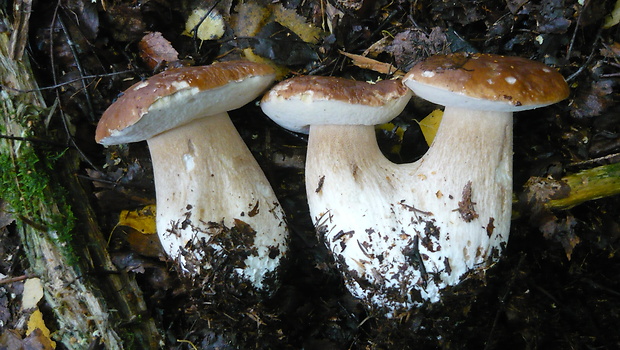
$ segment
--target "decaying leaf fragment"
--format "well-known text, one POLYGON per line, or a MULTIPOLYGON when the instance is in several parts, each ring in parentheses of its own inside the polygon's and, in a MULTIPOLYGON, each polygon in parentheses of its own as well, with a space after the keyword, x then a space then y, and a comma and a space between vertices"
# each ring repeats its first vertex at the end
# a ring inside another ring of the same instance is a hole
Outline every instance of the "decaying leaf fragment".
POLYGON ((41 346, 39 349, 56 349, 56 343, 50 339, 51 333, 43 319, 43 315, 39 309, 36 309, 31 315, 28 321, 28 329, 26 333, 29 337, 25 339, 34 338, 33 342, 34 341, 41 346))
POLYGON ((368 57, 360 55, 348 53, 343 51, 338 51, 343 55, 351 59, 353 64, 361 68, 366 69, 372 70, 377 72, 383 74, 391 75, 395 77, 401 77, 406 73, 398 69, 393 65, 389 63, 384 63, 368 57))
POLYGON ((142 208, 130 211, 128 210, 124 210, 120 213, 118 226, 127 226, 132 228, 144 234, 156 234, 155 214, 156 212, 155 205, 149 205, 142 208))
POLYGON ((257 60, 256 54, 269 59, 276 70, 284 65, 305 64, 318 58, 311 45, 316 44, 323 35, 323 31, 310 23, 302 16, 298 15, 294 9, 288 9, 279 4, 270 4, 265 6, 252 2, 241 2, 235 8, 235 13, 231 16, 230 25, 239 40, 239 45, 244 48, 244 55, 251 60, 257 60))
POLYGON ((222 38, 225 32, 225 24, 224 19, 220 13, 215 9, 208 10, 200 8, 197 8, 192 11, 186 22, 183 34, 189 36, 195 36, 201 40, 216 40, 222 38))
POLYGON ((178 61, 178 53, 167 39, 159 32, 152 32, 145 35, 138 44, 139 52, 140 56, 148 67, 154 70, 162 66, 167 63, 178 61))
POLYGON ((156 227, 156 210, 155 205, 149 205, 135 210, 124 210, 120 213, 119 218, 118 226, 123 226, 129 228, 124 230, 125 236, 125 240, 129 245, 131 250, 143 256, 154 257, 160 257, 165 255, 158 237, 156 227))
POLYGON ((603 27, 605 28, 609 28, 614 26, 620 22, 620 0, 617 0, 615 5, 614 8, 605 19, 605 21, 603 27))
POLYGON ((32 309, 37 307, 38 302, 43 298, 43 287, 40 278, 28 278, 24 283, 24 291, 22 295, 22 301, 21 310, 27 310, 32 309))
POLYGON ((531 177, 525 185, 524 191, 522 195, 522 201, 527 207, 526 211, 528 212, 530 222, 538 227, 546 239, 553 240, 560 242, 565 250, 566 256, 570 260, 574 248, 580 241, 574 230, 576 223, 575 219, 570 215, 566 218, 559 218, 544 205, 551 200, 567 196, 570 192, 570 187, 563 181, 549 178, 535 177, 531 177))

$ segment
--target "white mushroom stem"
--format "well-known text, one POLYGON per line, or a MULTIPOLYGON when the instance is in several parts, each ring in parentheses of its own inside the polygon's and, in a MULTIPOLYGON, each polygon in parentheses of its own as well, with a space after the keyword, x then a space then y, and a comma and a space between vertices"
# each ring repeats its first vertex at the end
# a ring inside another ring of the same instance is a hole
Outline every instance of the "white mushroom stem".
MULTIPOLYGON (((246 247, 249 255, 244 261, 245 266, 235 270, 259 289, 263 288, 263 278, 278 267, 281 258, 286 249, 287 230, 284 221, 284 215, 272 189, 258 164, 238 133, 225 112, 216 115, 202 118, 158 135, 149 139, 148 144, 152 158, 157 200, 157 229, 162 245, 171 258, 180 260, 183 267, 185 258, 181 254, 189 242, 197 243, 203 238, 215 251, 223 248, 210 241, 211 237, 220 233, 222 224, 228 228, 234 227, 237 219, 247 223, 257 234, 250 239, 253 245, 246 247)), ((193 251, 197 259, 203 258, 200 251, 193 251)))
POLYGON ((442 288, 456 284, 470 273, 483 270, 497 259, 508 238, 510 221, 512 184, 512 112, 490 112, 447 107, 433 144, 422 158, 414 163, 397 165, 387 160, 381 153, 377 145, 374 126, 356 126, 314 125, 310 127, 306 173, 307 192, 310 211, 319 232, 325 232, 325 241, 344 273, 347 285, 353 294, 387 310, 388 314, 420 304, 425 300, 438 302, 442 288))

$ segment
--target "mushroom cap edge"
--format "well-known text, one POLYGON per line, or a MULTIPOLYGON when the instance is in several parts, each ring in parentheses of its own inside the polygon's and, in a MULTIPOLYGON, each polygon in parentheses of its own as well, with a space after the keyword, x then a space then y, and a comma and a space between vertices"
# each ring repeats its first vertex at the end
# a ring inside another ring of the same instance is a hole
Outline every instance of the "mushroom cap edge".
POLYGON ((199 118, 217 114, 239 108, 253 100, 272 84, 275 78, 275 71, 268 65, 246 61, 229 61, 215 63, 210 65, 174 68, 155 75, 146 80, 136 83, 127 89, 103 114, 97 126, 95 139, 99 144, 108 145, 142 141, 161 133, 199 118))
POLYGON ((412 95, 408 88, 403 86, 401 80, 383 80, 375 83, 371 83, 336 77, 316 76, 299 76, 282 81, 267 92, 261 101, 261 108, 266 115, 282 127, 295 132, 308 133, 310 125, 375 125, 388 122, 402 112, 412 95))
POLYGON ((431 102, 445 106, 453 106, 474 109, 512 112, 538 108, 556 103, 568 97, 569 93, 568 85, 561 74, 552 68, 542 63, 524 58, 489 54, 467 53, 460 52, 452 54, 432 56, 418 63, 405 76, 402 81, 418 96, 431 102))

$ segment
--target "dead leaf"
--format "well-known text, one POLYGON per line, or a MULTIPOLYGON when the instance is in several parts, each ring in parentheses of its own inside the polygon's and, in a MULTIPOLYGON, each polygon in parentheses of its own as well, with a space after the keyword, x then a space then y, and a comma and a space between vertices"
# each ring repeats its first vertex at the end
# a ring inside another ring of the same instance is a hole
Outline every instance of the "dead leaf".
POLYGON ((396 63, 400 68, 406 70, 422 59, 432 55, 449 53, 449 48, 447 36, 443 29, 439 27, 434 27, 429 34, 421 30, 409 29, 396 34, 391 45, 387 46, 387 51, 393 55, 396 63))
POLYGON ((24 350, 52 350, 56 348, 56 343, 50 339, 49 334, 49 330, 46 332, 39 328, 35 328, 22 342, 24 350))
POLYGON ((128 228, 122 231, 125 233, 125 239, 132 251, 144 256, 153 257, 165 256, 157 233, 156 224, 156 209, 155 205, 149 205, 133 211, 123 210, 119 216, 119 221, 118 226, 123 226, 128 228))
POLYGON ((537 12, 535 12, 535 16, 537 23, 537 28, 540 33, 559 34, 566 33, 572 22, 569 18, 572 18, 573 12, 572 8, 569 8, 565 5, 563 0, 547 0, 542 1, 537 12))
POLYGON ((15 330, 8 329, 2 332, 0 336, 0 349, 23 350, 22 339, 19 333, 15 330))
POLYGON ((312 45, 316 44, 323 35, 323 31, 308 22, 306 18, 298 15, 295 10, 284 8, 280 3, 262 6, 253 2, 240 2, 235 8, 235 12, 231 16, 230 25, 238 39, 238 43, 243 51, 245 57, 250 60, 269 64, 275 67, 277 72, 285 72, 277 75, 279 80, 289 71, 284 66, 293 65, 302 65, 318 60, 318 56, 312 45), (265 57, 272 63, 265 62, 265 57), (261 55, 264 59, 260 59, 257 55, 261 55))
POLYGON ((549 217, 549 219, 540 226, 540 229, 546 239, 557 241, 563 246, 567 259, 571 260, 573 249, 580 243, 580 239, 575 232, 575 227, 577 223, 574 217, 569 215, 568 218, 560 219, 555 216, 549 217))
POLYGON ((308 22, 308 21, 305 17, 298 15, 294 8, 286 8, 280 3, 275 4, 272 4, 268 7, 272 14, 274 20, 291 30, 305 42, 313 44, 318 43, 319 39, 323 37, 324 33, 321 29, 308 22))
POLYGON ((166 40, 160 32, 152 32, 145 35, 138 44, 139 54, 142 59, 149 68, 153 70, 163 66, 166 63, 178 61, 178 53, 167 39, 166 40))
POLYGON ((156 209, 155 205, 149 205, 139 209, 130 211, 126 209, 120 212, 118 226, 127 226, 132 228, 144 234, 156 234, 156 209))
POLYGON ((310 63, 319 59, 318 55, 311 45, 304 41, 294 32, 276 21, 273 21, 266 24, 254 38, 246 40, 253 49, 255 53, 264 57, 268 58, 278 64, 289 66, 290 65, 305 65, 310 63))
POLYGON ((620 22, 620 0, 617 0, 615 4, 614 8, 605 19, 605 21, 603 25, 603 28, 609 28, 613 26, 614 26, 620 22))
POLYGON ((616 42, 615 42, 607 44, 603 44, 603 46, 600 51, 601 55, 608 58, 616 58, 620 57, 620 43, 616 42))
POLYGON ((391 64, 382 62, 363 56, 355 54, 348 53, 343 51, 338 51, 343 55, 351 59, 353 64, 361 68, 366 69, 372 70, 382 74, 391 75, 395 77, 400 77, 404 76, 405 72, 399 70, 391 64))
POLYGON ((138 231, 132 228, 128 228, 124 230, 125 234, 125 241, 130 245, 131 250, 143 256, 156 258, 166 256, 161 245, 158 235, 153 233, 149 234, 145 234, 138 231))
POLYGON ((28 310, 37 307, 38 302, 42 299, 43 295, 43 287, 41 282, 39 278, 28 278, 24 283, 24 290, 22 296, 22 301, 21 310, 28 310))
POLYGON ((208 9, 197 8, 192 11, 187 20, 185 26, 185 31, 181 34, 192 37, 195 36, 201 40, 216 40, 222 38, 225 32, 225 24, 223 16, 216 9, 206 10, 208 9))
POLYGON ((30 349, 55 349, 56 343, 50 339, 51 332, 44 323, 42 312, 37 308, 30 316, 28 321, 26 334, 29 335, 24 340, 25 348, 30 349), (31 347, 33 345, 37 346, 31 347))
POLYGON ((1 229, 12 223, 14 220, 14 218, 9 208, 7 203, 1 199, 0 200, 0 229, 1 229))
POLYGON ((426 143, 430 146, 434 139, 442 119, 443 111, 438 109, 433 111, 418 123, 425 139, 426 143))
POLYGON ((268 20, 270 13, 268 9, 254 2, 240 2, 235 8, 235 13, 231 15, 231 26, 236 36, 241 37, 253 37, 259 32, 263 24, 268 20))
POLYGON ((613 103, 613 95, 615 82, 610 79, 595 81, 590 87, 585 89, 579 89, 579 94, 576 96, 571 105, 572 108, 571 113, 572 116, 578 118, 586 118, 600 115, 603 111, 607 109, 609 105, 613 103))

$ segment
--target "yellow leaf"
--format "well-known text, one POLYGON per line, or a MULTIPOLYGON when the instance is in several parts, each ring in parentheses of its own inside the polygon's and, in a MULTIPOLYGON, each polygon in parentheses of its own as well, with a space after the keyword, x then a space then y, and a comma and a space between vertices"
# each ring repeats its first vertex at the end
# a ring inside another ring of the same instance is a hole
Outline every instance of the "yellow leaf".
POLYGON ((430 146, 435 136, 441 122, 443 111, 439 110, 434 110, 428 115, 418 123, 420 127, 424 137, 428 145, 430 146))
POLYGON ((608 15, 605 19, 603 26, 603 28, 608 28, 612 27, 616 25, 620 22, 620 0, 617 0, 613 10, 608 15))
POLYGON ((132 211, 124 210, 120 213, 118 226, 127 226, 132 228, 144 234, 156 234, 156 219, 155 215, 156 211, 155 205, 149 205, 142 208, 132 211))
POLYGON ((253 2, 239 2, 235 8, 235 13, 231 15, 231 26, 233 29, 236 36, 243 37, 251 37, 257 35, 261 28, 268 20, 270 13, 266 8, 253 2))
POLYGON ((280 4, 272 4, 270 8, 275 20, 292 31, 301 38, 304 42, 316 44, 323 35, 323 30, 307 22, 307 19, 297 14, 296 10, 286 8, 280 4))
POLYGON ((193 31, 196 29, 196 36, 201 40, 216 40, 221 38, 225 32, 225 26, 223 17, 214 9, 208 13, 207 10, 198 8, 194 10, 187 19, 185 27, 184 35, 191 36, 195 35, 193 31))
POLYGON ((51 344, 51 347, 55 349, 56 347, 56 343, 50 339, 50 331, 44 323, 43 316, 39 309, 36 309, 30 316, 27 325, 27 329, 26 334, 29 335, 38 328, 41 332, 39 337, 43 337, 45 340, 49 340, 49 344, 51 344))
POLYGON ((306 18, 297 14, 296 10, 286 8, 279 4, 271 4, 264 6, 249 1, 247 2, 240 2, 235 8, 236 14, 233 14, 230 22, 235 34, 240 37, 249 37, 257 35, 263 26, 271 21, 275 21, 288 28, 298 36, 305 42, 315 44, 324 36, 322 29, 319 28, 308 22, 306 18))

